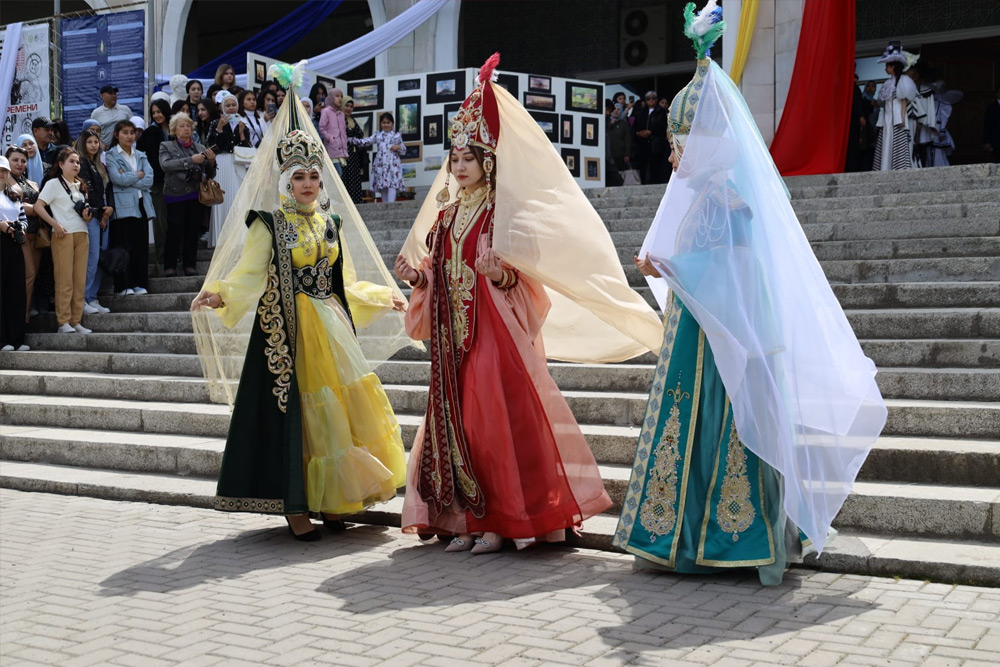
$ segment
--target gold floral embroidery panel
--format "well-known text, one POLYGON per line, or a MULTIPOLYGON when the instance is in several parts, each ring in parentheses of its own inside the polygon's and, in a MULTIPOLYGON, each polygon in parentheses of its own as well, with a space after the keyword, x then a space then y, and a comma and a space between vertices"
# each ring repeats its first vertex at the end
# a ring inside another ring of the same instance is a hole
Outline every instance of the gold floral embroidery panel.
POLYGON ((260 326, 266 337, 264 352, 266 357, 269 371, 275 376, 275 387, 271 390, 278 400, 278 406, 282 413, 286 410, 293 366, 293 361, 285 328, 285 319, 282 312, 281 296, 278 275, 272 263, 268 270, 267 283, 258 308, 260 326))
POLYGON ((680 420, 680 402, 691 397, 688 392, 683 392, 679 381, 677 387, 666 391, 665 395, 674 399, 657 446, 646 487, 646 495, 640 511, 640 522, 651 536, 665 536, 674 530, 677 518, 678 486, 679 481, 678 470, 681 461, 680 448, 681 425, 680 420))
POLYGON ((747 473, 747 457, 745 446, 739 438, 734 418, 731 425, 728 441, 725 476, 722 484, 720 499, 716 508, 717 521, 722 531, 731 535, 734 542, 738 541, 740 533, 745 532, 753 523, 756 517, 756 512, 751 501, 751 486, 747 473))

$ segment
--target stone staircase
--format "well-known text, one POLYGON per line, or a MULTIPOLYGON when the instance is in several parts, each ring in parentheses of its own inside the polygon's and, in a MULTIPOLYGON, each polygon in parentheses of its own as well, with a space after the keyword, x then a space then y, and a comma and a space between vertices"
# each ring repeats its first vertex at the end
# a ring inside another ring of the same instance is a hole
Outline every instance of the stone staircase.
MULTIPOLYGON (((835 524, 841 534, 820 557, 807 560, 807 567, 1000 586, 1000 172, 995 164, 919 171, 800 177, 788 179, 795 209, 865 351, 879 367, 878 382, 889 406, 888 423, 835 524)), ((113 313, 84 318, 93 335, 51 334, 55 323, 40 317, 29 339, 32 352, 0 354, 0 487, 209 508, 228 425, 228 408, 208 402, 186 309, 202 279, 153 277, 147 297, 102 297, 113 313)), ((601 366, 554 363, 549 365, 592 447, 615 505, 611 513, 588 521, 579 544, 608 550, 627 480, 655 361, 651 353, 626 363, 601 366)), ((650 300, 649 290, 631 263, 663 194, 662 185, 591 191, 592 202, 610 229, 631 283, 650 300)), ((424 410, 429 366, 425 355, 408 348, 379 370, 409 446, 424 410)), ((361 208, 373 236, 390 264, 406 235, 418 204, 401 203, 361 208)), ((398 525, 401 497, 359 516, 364 521, 398 525)), ((202 250, 200 268, 206 268, 211 254, 202 250)))

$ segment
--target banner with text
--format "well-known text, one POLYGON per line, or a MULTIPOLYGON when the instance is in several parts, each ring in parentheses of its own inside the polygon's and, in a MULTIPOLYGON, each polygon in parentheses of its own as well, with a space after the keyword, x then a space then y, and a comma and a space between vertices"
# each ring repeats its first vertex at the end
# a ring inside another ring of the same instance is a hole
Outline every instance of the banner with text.
POLYGON ((2 130, 2 146, 9 146, 20 134, 31 134, 31 122, 36 117, 50 115, 49 70, 49 27, 46 23, 22 26, 20 43, 18 48, 16 69, 9 97, 3 101, 7 104, 7 117, 2 130))
POLYGON ((79 133, 82 124, 102 102, 99 91, 105 84, 119 88, 118 103, 129 107, 135 115, 144 115, 145 71, 145 11, 138 10, 62 20, 62 88, 64 116, 72 133, 79 133))

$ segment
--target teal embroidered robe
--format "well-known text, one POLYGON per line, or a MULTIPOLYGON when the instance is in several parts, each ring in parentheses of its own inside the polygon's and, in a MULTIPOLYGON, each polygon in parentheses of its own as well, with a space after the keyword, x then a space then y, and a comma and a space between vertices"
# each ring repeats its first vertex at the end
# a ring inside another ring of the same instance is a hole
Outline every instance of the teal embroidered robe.
MULTIPOLYGON (((758 567, 764 584, 779 584, 786 564, 786 518, 782 508, 781 475, 746 448, 739 438, 728 398, 711 349, 698 322, 677 296, 672 293, 665 320, 665 337, 657 363, 620 520, 613 538, 614 545, 656 566, 684 573, 707 573, 724 568, 758 567)), ((729 192, 727 197, 713 197, 713 189, 729 185, 710 184, 695 202, 701 226, 690 228, 704 239, 704 232, 719 215, 719 205, 739 206, 743 203, 729 192)), ((737 216, 744 224, 730 232, 744 241, 749 232, 749 210, 737 216)), ((694 249, 694 232, 687 246, 694 249)), ((698 258, 693 249, 686 259, 698 258)))

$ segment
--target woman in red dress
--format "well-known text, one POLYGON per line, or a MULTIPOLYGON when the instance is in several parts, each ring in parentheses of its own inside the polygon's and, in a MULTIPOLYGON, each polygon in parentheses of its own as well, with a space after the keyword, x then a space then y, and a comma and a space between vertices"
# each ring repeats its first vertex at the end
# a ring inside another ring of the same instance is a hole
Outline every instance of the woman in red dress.
MULTIPOLYGON (((480 71, 480 82, 452 122, 447 174, 460 185, 455 202, 447 185, 436 198, 443 207, 426 236, 426 253, 417 264, 405 246, 395 265, 396 276, 414 286, 406 322, 411 338, 430 341, 431 371, 427 413, 410 455, 402 523, 404 532, 455 536, 447 550, 485 553, 500 550, 504 538, 513 538, 519 547, 538 541, 562 541, 566 529, 611 507, 595 461, 573 414, 549 373, 542 344, 542 330, 552 305, 544 273, 528 276, 527 264, 505 255, 503 262, 495 242, 498 186, 516 165, 504 163, 497 147, 502 128, 496 90, 489 80, 496 56, 480 71)), ((626 285, 622 310, 643 321, 650 332, 662 331, 652 311, 626 285)), ((611 293, 626 283, 620 265, 609 280, 611 293)), ((630 342, 629 357, 646 351, 649 346, 630 342)), ((594 239, 598 246, 605 242, 616 259, 607 233, 594 239)), ((420 233, 418 219, 410 238, 420 233)))

